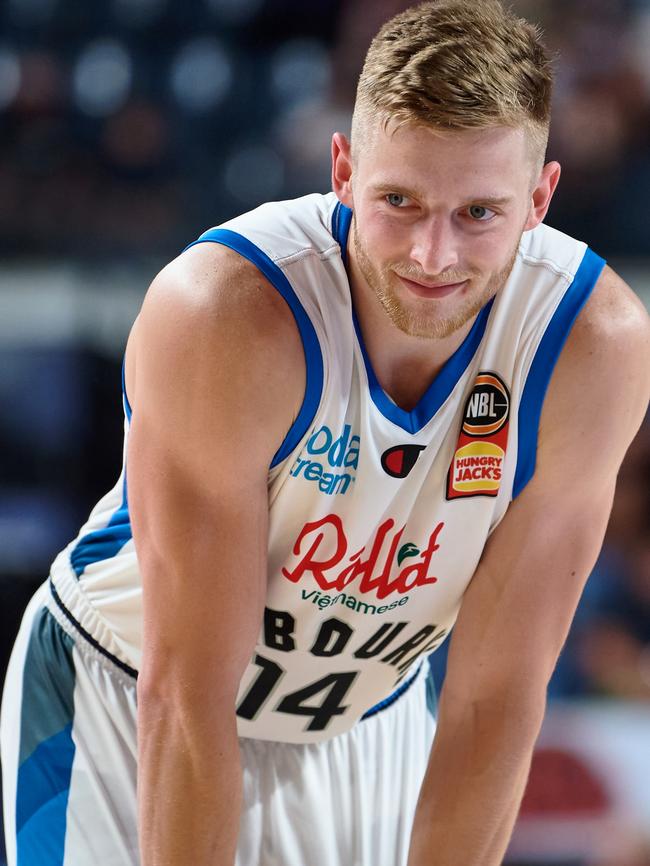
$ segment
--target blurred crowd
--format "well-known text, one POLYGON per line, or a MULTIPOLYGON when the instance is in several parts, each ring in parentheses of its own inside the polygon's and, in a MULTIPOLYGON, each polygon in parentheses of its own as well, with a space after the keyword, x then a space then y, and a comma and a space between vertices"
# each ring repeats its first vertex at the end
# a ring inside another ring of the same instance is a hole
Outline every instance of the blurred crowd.
MULTIPOLYGON (((333 129, 347 129, 360 64, 370 37, 387 17, 410 5, 406 0, 103 0, 5 0, 0 7, 0 238, 3 256, 169 256, 205 228, 259 202, 329 188, 329 136, 333 129)), ((554 124, 550 154, 564 163, 565 175, 551 213, 554 225, 588 241, 605 256, 646 255, 646 205, 650 184, 650 3, 644 0, 513 0, 512 6, 544 27, 549 45, 558 58, 554 124)))

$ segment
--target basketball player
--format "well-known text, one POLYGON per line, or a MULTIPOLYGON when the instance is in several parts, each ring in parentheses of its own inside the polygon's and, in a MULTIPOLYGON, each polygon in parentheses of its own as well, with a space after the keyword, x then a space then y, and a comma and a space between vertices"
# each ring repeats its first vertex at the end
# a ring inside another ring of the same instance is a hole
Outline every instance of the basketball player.
POLYGON ((126 466, 114 490, 99 503, 78 537, 54 562, 51 577, 30 604, 13 655, 3 702, 2 747, 9 864, 33 866, 497 866, 506 851, 544 712, 545 690, 605 530, 619 466, 648 400, 649 319, 631 291, 586 245, 543 225, 561 168, 544 160, 549 121, 551 66, 535 28, 505 12, 495 0, 439 0, 405 12, 386 24, 370 47, 359 86, 351 138, 333 137, 333 193, 266 205, 205 234, 155 279, 128 341, 125 364, 126 466), (439 709, 427 678, 427 658, 456 623, 439 709))

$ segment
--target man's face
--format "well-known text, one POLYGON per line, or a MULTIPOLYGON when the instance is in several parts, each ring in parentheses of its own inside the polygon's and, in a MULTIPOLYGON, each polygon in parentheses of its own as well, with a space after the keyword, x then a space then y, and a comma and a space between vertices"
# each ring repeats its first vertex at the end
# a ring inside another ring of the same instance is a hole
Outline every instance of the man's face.
POLYGON ((421 126, 403 126, 391 135, 377 127, 355 159, 351 182, 354 214, 351 254, 354 266, 381 303, 394 325, 409 335, 427 338, 448 337, 475 316, 488 300, 503 286, 513 266, 522 231, 531 227, 531 191, 537 179, 525 130, 498 127, 441 134, 421 126))

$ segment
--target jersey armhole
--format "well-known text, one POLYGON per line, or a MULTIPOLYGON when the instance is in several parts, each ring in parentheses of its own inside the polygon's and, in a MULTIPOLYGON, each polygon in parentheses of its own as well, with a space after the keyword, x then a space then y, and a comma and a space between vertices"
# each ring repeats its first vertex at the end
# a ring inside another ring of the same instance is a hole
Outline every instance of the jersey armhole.
POLYGON ((124 410, 127 419, 130 423, 132 415, 132 408, 127 394, 126 381, 126 373, 125 369, 126 361, 126 353, 123 358, 121 374, 122 394, 124 410))
POLYGON ((304 352, 306 368, 306 380, 305 393, 302 404, 297 416, 271 461, 270 468, 276 467, 292 453, 308 430, 316 414, 321 398, 324 375, 323 359, 320 344, 313 324, 286 276, 267 254, 244 236, 227 229, 213 229, 206 232, 195 241, 187 246, 186 250, 199 243, 210 242, 221 244, 235 251, 255 265, 266 278, 271 282, 290 308, 299 330, 304 352))
POLYGON ((512 497, 516 498, 533 476, 535 470, 539 423, 543 404, 552 374, 562 349, 577 317, 590 295, 605 265, 605 261, 588 247, 571 284, 568 288, 554 313, 536 350, 524 387, 518 413, 518 450, 512 497))

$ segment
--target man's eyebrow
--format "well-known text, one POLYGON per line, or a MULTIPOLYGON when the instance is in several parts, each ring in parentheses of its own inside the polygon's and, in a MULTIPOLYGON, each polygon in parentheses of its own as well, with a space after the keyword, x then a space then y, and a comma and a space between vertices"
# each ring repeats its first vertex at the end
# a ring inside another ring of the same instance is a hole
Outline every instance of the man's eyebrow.
POLYGON ((470 201, 488 205, 501 205, 509 203, 514 200, 514 196, 475 196, 470 199, 470 201))
POLYGON ((374 183, 368 184, 372 189, 378 192, 387 193, 391 192, 411 196, 424 197, 424 190, 414 187, 408 187, 408 186, 398 182, 393 183, 388 180, 379 180, 374 183))

